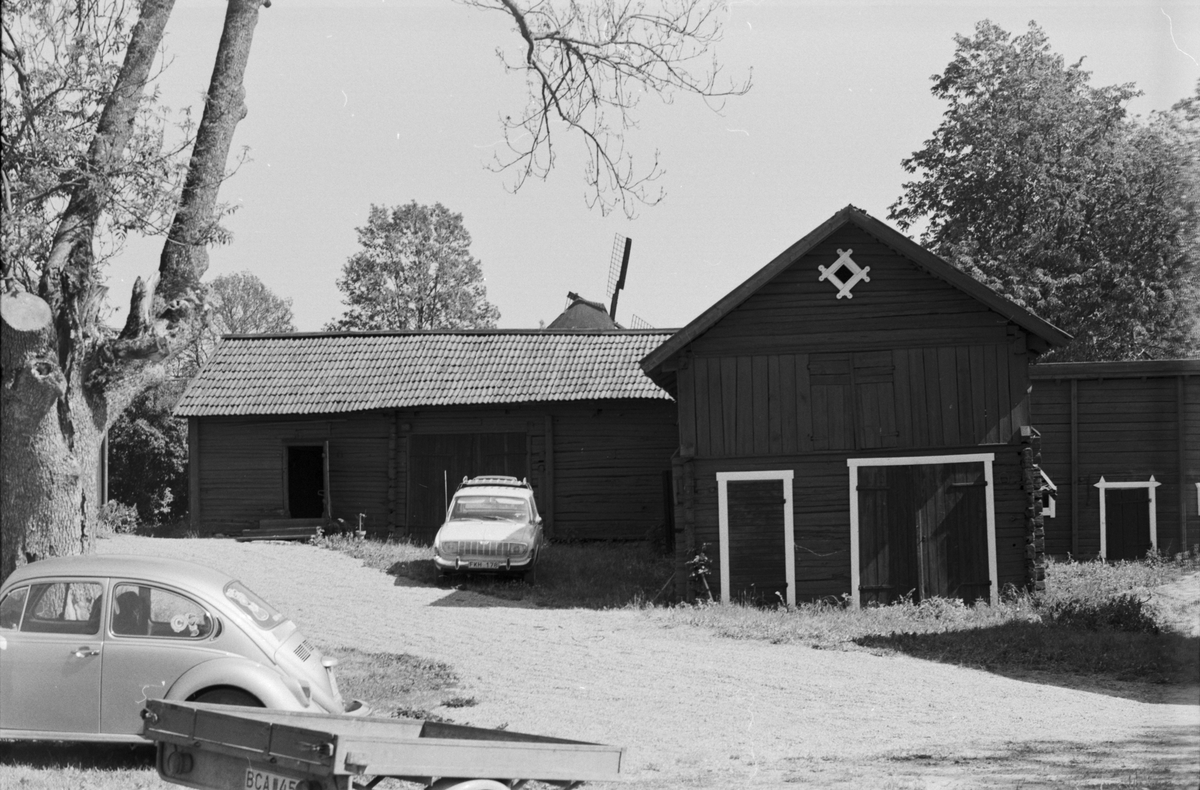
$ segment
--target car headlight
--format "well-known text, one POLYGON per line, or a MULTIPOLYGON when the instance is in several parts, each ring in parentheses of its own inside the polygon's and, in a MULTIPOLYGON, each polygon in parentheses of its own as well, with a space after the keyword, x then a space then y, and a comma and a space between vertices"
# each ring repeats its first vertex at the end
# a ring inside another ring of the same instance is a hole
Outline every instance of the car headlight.
POLYGON ((434 547, 442 554, 459 554, 458 541, 443 541, 438 544, 434 547))

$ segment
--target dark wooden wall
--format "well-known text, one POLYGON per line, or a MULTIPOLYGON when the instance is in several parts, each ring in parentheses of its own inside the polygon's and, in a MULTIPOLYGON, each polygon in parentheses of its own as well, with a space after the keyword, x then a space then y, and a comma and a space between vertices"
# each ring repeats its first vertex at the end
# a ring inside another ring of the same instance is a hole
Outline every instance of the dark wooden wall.
POLYGON ((720 319, 679 353, 674 363, 679 413, 681 467, 676 476, 677 487, 694 486, 677 494, 678 561, 687 560, 689 528, 693 544, 713 543, 710 554, 716 562, 718 530, 717 472, 794 469, 797 600, 840 595, 850 591, 848 457, 934 455, 995 450, 998 573, 1000 585, 1026 583, 1025 496, 1021 486, 1021 428, 1029 425, 1029 339, 1026 331, 852 225, 839 230, 720 319), (851 299, 839 299, 832 283, 819 280, 818 264, 832 265, 841 249, 851 249, 856 264, 870 267, 870 281, 855 285, 851 299))
MULTIPOLYGON (((772 469, 794 469, 793 484, 793 508, 795 547, 796 596, 799 601, 841 596, 851 589, 849 475, 845 454, 817 453, 802 457, 785 456, 750 459, 698 459, 694 462, 695 482, 695 544, 709 543, 714 567, 709 582, 719 588, 719 518, 716 473, 772 469)), ((1026 530, 1024 493, 1020 490, 1021 466, 1021 447, 1014 445, 985 448, 970 446, 943 449, 947 454, 992 451, 996 454, 994 465, 998 573, 1000 590, 1009 584, 1020 587, 1026 581, 1025 556, 1026 530)))
MULTIPOLYGON (((669 470, 677 442, 675 404, 665 400, 627 400, 520 405, 507 408, 455 407, 305 418, 231 417, 192 418, 191 457, 196 470, 193 516, 197 528, 206 533, 232 532, 257 526, 259 520, 283 518, 283 449, 286 444, 329 441, 332 515, 354 524, 358 513, 365 513, 368 530, 430 539, 439 523, 414 523, 409 500, 413 486, 435 476, 428 469, 410 470, 410 436, 508 435, 506 447, 517 433, 525 436, 525 466, 549 535, 556 539, 640 539, 666 530, 662 474, 669 470)), ((459 480, 448 480, 451 494, 459 480)))
POLYGON ((1147 481, 1151 475, 1161 484, 1156 490, 1157 530, 1160 551, 1174 552, 1200 543, 1200 518, 1197 514, 1196 482, 1200 482, 1200 375, 1200 362, 1185 363, 1155 362, 1033 366, 1032 408, 1034 425, 1042 434, 1042 466, 1058 487, 1055 517, 1045 519, 1047 551, 1057 556, 1095 557, 1099 551, 1099 481, 1102 476, 1109 482, 1147 481))

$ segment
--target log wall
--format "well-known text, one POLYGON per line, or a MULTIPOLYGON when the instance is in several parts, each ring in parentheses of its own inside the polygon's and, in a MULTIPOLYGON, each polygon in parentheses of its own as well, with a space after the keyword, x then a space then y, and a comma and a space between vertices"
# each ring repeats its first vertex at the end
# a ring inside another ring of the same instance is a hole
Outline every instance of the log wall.
MULTIPOLYGON (((662 481, 678 442, 674 402, 662 400, 630 400, 521 405, 508 408, 460 407, 303 418, 227 417, 193 418, 192 456, 195 527, 204 534, 229 533, 255 527, 260 520, 284 518, 283 485, 286 445, 329 442, 332 514, 352 525, 362 511, 369 531, 430 540, 439 523, 413 523, 410 499, 414 484, 426 478, 412 469, 411 436, 482 434, 520 434, 525 436, 525 466, 549 535, 556 539, 641 539, 667 531, 662 481)), ((459 481, 448 480, 451 494, 459 481)))

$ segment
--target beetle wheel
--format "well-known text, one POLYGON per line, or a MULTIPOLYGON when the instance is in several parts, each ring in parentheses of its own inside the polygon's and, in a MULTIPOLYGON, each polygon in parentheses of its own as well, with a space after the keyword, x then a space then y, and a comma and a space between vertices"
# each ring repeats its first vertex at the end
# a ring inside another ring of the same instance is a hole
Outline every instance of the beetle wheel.
POLYGON ((241 706, 246 707, 266 707, 257 697, 239 689, 226 687, 211 689, 195 696, 192 700, 196 702, 241 706))

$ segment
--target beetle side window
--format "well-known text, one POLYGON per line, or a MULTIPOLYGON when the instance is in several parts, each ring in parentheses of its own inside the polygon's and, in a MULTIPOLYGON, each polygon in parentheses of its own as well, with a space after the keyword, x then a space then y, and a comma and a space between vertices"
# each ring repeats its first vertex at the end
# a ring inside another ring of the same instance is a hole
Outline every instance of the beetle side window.
POLYGON ((102 603, 103 586, 97 582, 75 581, 59 581, 31 585, 25 615, 22 621, 20 630, 24 632, 55 633, 82 635, 98 635, 102 603))
POLYGON ((114 585, 111 624, 112 634, 120 636, 145 636, 187 639, 201 639, 211 635, 213 628, 213 620, 206 610, 194 601, 176 593, 159 588, 128 583, 114 585))
POLYGON ((0 630, 14 630, 19 627, 28 593, 28 587, 21 587, 8 592, 0 602, 0 630))

